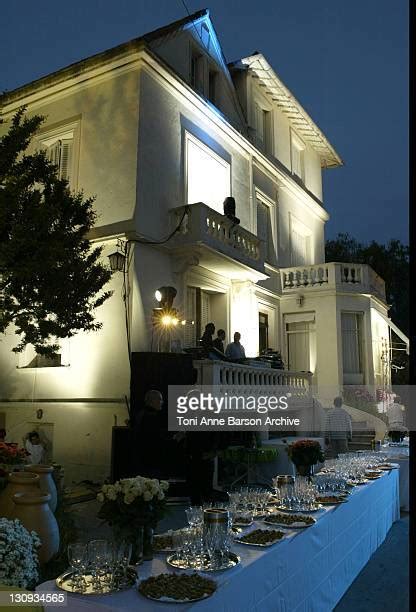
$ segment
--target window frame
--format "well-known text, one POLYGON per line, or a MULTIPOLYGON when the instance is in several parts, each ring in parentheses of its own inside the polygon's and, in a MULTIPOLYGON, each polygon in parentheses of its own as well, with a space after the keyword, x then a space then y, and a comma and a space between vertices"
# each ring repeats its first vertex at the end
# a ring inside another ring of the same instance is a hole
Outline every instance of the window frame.
POLYGON ((291 127, 290 132, 290 151, 291 171, 292 175, 297 177, 303 183, 305 183, 305 154, 306 146, 305 144, 295 131, 291 127), (294 150, 298 151, 299 155, 300 175, 294 170, 294 150))
POLYGON ((277 226, 278 216, 277 203, 263 192, 255 186, 254 191, 256 206, 255 212, 256 226, 256 234, 258 237, 258 229, 257 225, 258 213, 258 201, 269 208, 272 237, 272 248, 274 255, 274 261, 268 261, 265 254, 265 262, 272 266, 277 266, 279 258, 278 255, 278 230, 277 226))
MULTIPOLYGON (((185 174, 184 179, 184 200, 188 205, 189 195, 189 174, 188 170, 189 166, 189 154, 188 143, 190 142, 199 148, 218 162, 223 166, 228 169, 229 196, 232 196, 232 158, 228 161, 222 157, 202 141, 187 130, 184 130, 184 170, 185 174)), ((213 208, 213 205, 208 202, 203 201, 203 203, 210 207, 211 209, 223 215, 223 210, 218 210, 217 208, 213 208)))
POLYGON ((36 148, 38 149, 45 150, 60 140, 72 140, 72 148, 70 166, 71 168, 70 173, 69 186, 74 192, 78 187, 79 158, 80 136, 80 120, 76 120, 74 121, 66 122, 54 127, 49 127, 39 133, 36 139, 36 148))

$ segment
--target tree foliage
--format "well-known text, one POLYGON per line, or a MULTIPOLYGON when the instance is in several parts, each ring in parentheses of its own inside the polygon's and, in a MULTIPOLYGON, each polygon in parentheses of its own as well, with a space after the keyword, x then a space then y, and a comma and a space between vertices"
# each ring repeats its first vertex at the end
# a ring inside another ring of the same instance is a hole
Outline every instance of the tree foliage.
POLYGON ((409 325, 409 247, 397 240, 391 240, 385 245, 372 240, 369 244, 362 244, 346 233, 339 233, 335 239, 326 241, 326 261, 331 262, 359 263, 368 264, 384 279, 386 287, 386 301, 391 306, 390 315, 394 323, 404 332, 408 335, 409 325))
POLYGON ((95 224, 96 215, 92 207, 94 198, 85 198, 82 192, 74 193, 70 191, 67 181, 58 178, 56 166, 49 162, 43 151, 27 152, 30 142, 44 120, 41 116, 26 117, 24 108, 15 113, 8 131, 0 140, 0 333, 4 333, 11 324, 15 324, 15 331, 21 337, 13 352, 20 352, 30 343, 39 355, 53 356, 58 352, 58 339, 71 337, 79 331, 96 331, 103 325, 95 320, 94 312, 112 293, 102 289, 111 277, 111 272, 99 262, 102 248, 92 248, 86 236, 95 224))

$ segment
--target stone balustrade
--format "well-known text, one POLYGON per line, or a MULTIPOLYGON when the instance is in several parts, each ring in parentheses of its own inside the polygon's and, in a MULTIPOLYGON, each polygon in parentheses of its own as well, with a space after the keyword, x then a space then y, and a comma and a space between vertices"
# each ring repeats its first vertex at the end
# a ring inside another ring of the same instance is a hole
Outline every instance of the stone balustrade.
POLYGON ((305 290, 334 289, 338 291, 342 291, 364 293, 370 293, 380 298, 385 301, 386 297, 385 292, 385 284, 382 278, 376 274, 370 266, 363 264, 339 263, 331 263, 317 264, 310 266, 299 266, 288 268, 284 268, 280 270, 282 291, 283 294, 292 292, 295 290, 305 290))

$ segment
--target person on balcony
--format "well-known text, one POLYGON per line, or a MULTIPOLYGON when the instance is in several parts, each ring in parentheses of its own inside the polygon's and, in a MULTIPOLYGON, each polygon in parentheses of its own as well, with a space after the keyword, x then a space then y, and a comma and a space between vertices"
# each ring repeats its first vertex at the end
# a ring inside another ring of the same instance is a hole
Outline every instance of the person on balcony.
POLYGON ((219 351, 224 354, 225 351, 224 346, 224 342, 226 335, 225 331, 223 329, 219 329, 217 332, 217 337, 213 342, 213 346, 219 351))
POLYGON ((225 354, 229 359, 234 360, 241 360, 246 358, 244 346, 240 343, 241 335, 239 332, 234 332, 234 342, 228 344, 226 349, 225 354))
POLYGON ((215 325, 211 322, 212 323, 208 323, 205 327, 205 330, 201 338, 200 343, 205 350, 208 351, 213 347, 213 335, 215 332, 215 325))
POLYGON ((334 457, 337 458, 339 454, 348 452, 348 442, 352 440, 352 422, 351 417, 347 411, 342 408, 343 402, 342 397, 336 397, 333 402, 334 406, 327 413, 325 427, 325 442, 330 448, 334 457))

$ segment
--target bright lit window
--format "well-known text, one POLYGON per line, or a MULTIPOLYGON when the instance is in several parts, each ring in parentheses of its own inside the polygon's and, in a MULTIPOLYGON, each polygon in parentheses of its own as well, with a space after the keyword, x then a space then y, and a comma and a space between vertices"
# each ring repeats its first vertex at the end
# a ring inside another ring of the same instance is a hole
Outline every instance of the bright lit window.
POLYGON ((187 204, 202 202, 221 213, 223 213, 223 203, 225 198, 231 195, 230 184, 230 164, 220 157, 213 151, 188 133, 186 135, 186 168, 187 204))
POLYGON ((292 132, 291 137, 291 153, 292 173, 303 181, 305 177, 304 168, 304 151, 305 147, 301 140, 292 132))

